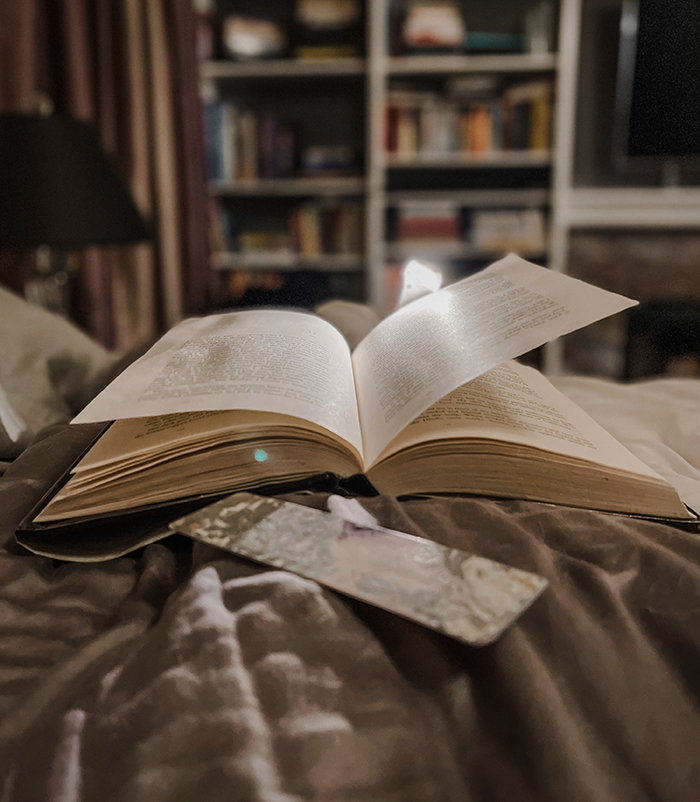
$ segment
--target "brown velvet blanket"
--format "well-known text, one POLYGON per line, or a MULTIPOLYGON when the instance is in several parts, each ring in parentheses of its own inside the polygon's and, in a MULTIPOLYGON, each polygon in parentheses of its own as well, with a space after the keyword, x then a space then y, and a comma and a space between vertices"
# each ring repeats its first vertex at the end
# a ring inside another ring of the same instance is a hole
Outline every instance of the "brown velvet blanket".
MULTIPOLYGON (((80 430, 63 426, 23 453, 0 482, 0 644, 0 800, 102 800, 234 800, 358 802, 502 801, 565 802, 694 802, 700 798, 700 536, 662 524, 525 502, 476 499, 362 499, 360 503, 386 525, 542 574, 551 586, 493 646, 472 648, 283 572, 265 569, 175 536, 117 560, 91 565, 61 563, 27 553, 13 542, 14 527, 81 445, 80 430)), ((328 500, 322 494, 300 494, 293 499, 321 507, 328 500)))

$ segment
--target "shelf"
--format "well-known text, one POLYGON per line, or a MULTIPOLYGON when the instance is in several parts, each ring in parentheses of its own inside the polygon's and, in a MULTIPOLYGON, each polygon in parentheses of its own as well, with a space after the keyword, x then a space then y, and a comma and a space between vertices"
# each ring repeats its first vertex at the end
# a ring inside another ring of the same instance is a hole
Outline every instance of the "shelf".
POLYGON ((247 270, 277 270, 284 271, 307 270, 316 270, 326 272, 362 272, 365 263, 363 255, 357 254, 323 254, 318 257, 305 257, 295 253, 288 253, 284 252, 267 254, 219 252, 213 252, 212 257, 212 267, 218 270, 242 269, 247 270))
POLYGON ((498 189, 432 190, 422 189, 418 190, 404 190, 390 191, 386 193, 386 201, 388 206, 393 206, 405 200, 450 200, 461 206, 470 207, 538 207, 548 205, 551 198, 551 193, 549 189, 498 189))
MULTIPOLYGON (((386 261, 402 262, 412 258, 430 260, 451 259, 467 259, 489 261, 493 261, 506 255, 508 251, 492 252, 485 252, 466 242, 459 243, 441 242, 427 243, 414 242, 416 243, 388 243, 386 249, 386 261)), ((547 254, 539 250, 531 252, 518 252, 525 259, 539 260, 546 258, 547 254)))
POLYGON ((562 224, 572 228, 650 228, 689 228, 700 229, 700 189, 692 187, 626 188, 575 188, 562 196, 560 215, 562 224))
MULTIPOLYGON (((388 76, 476 72, 509 72, 518 73, 551 72, 557 69, 558 58, 556 54, 516 54, 455 55, 415 55, 390 58, 387 62, 387 72, 388 76)), ((200 71, 201 77, 207 79, 269 78, 286 78, 322 76, 358 76, 366 73, 366 61, 361 58, 311 60, 278 59, 243 62, 220 60, 202 62, 200 71)))
POLYGON ((359 76, 365 73, 365 60, 360 58, 344 58, 340 59, 299 60, 287 59, 262 60, 243 62, 220 60, 202 62, 199 75, 205 79, 285 78, 337 76, 359 76))
POLYGON ((457 152, 451 153, 418 153, 405 155, 393 153, 384 155, 385 164, 387 168, 395 167, 420 169, 425 168, 453 168, 468 167, 472 168, 511 167, 537 167, 550 165, 553 159, 552 152, 548 150, 540 151, 512 151, 495 151, 484 153, 457 152))
POLYGON ((491 72, 495 73, 508 72, 516 73, 549 72, 557 70, 558 56, 552 53, 542 54, 531 54, 513 53, 511 54, 450 55, 416 55, 395 57, 388 60, 387 70, 388 76, 480 72, 491 72))
POLYGON ((257 179, 249 181, 223 182, 210 182, 210 189, 213 194, 220 196, 296 196, 319 195, 327 196, 352 195, 362 195, 365 190, 365 181, 363 177, 319 177, 317 178, 299 178, 257 179))

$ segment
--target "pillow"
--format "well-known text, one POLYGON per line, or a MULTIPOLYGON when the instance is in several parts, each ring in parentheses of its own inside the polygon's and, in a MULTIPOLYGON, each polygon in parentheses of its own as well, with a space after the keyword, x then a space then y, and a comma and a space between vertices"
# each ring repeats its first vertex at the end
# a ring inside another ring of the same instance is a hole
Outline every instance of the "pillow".
POLYGON ((68 421, 85 405, 100 387, 117 358, 67 320, 38 306, 29 303, 6 288, 0 287, 0 459, 5 460, 16 457, 40 429, 48 425, 68 421))

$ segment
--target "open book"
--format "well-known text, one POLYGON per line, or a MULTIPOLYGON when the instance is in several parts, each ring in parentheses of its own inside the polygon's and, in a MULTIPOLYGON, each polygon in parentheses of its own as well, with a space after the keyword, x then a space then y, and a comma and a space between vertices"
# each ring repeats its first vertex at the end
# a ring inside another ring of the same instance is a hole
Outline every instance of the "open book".
POLYGON ((34 519, 41 523, 112 514, 189 497, 220 494, 329 473, 345 478, 362 472, 379 492, 388 494, 465 493, 530 499, 633 514, 679 518, 692 517, 674 489, 553 387, 540 373, 511 360, 554 338, 629 307, 635 302, 509 255, 483 271, 399 309, 371 331, 352 353, 341 334, 330 324, 308 313, 279 310, 230 312, 184 321, 165 335, 147 354, 128 368, 76 418, 75 422, 115 421, 73 468, 68 481, 34 519))

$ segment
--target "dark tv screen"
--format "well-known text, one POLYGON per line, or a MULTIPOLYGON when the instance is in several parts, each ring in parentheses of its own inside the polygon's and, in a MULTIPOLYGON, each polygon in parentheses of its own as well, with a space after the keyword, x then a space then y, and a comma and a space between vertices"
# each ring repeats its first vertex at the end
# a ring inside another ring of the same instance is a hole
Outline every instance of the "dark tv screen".
POLYGON ((700 0, 624 0, 622 12, 618 69, 616 124, 616 157, 629 160, 654 160, 675 159, 682 162, 696 160, 700 154, 700 0))

